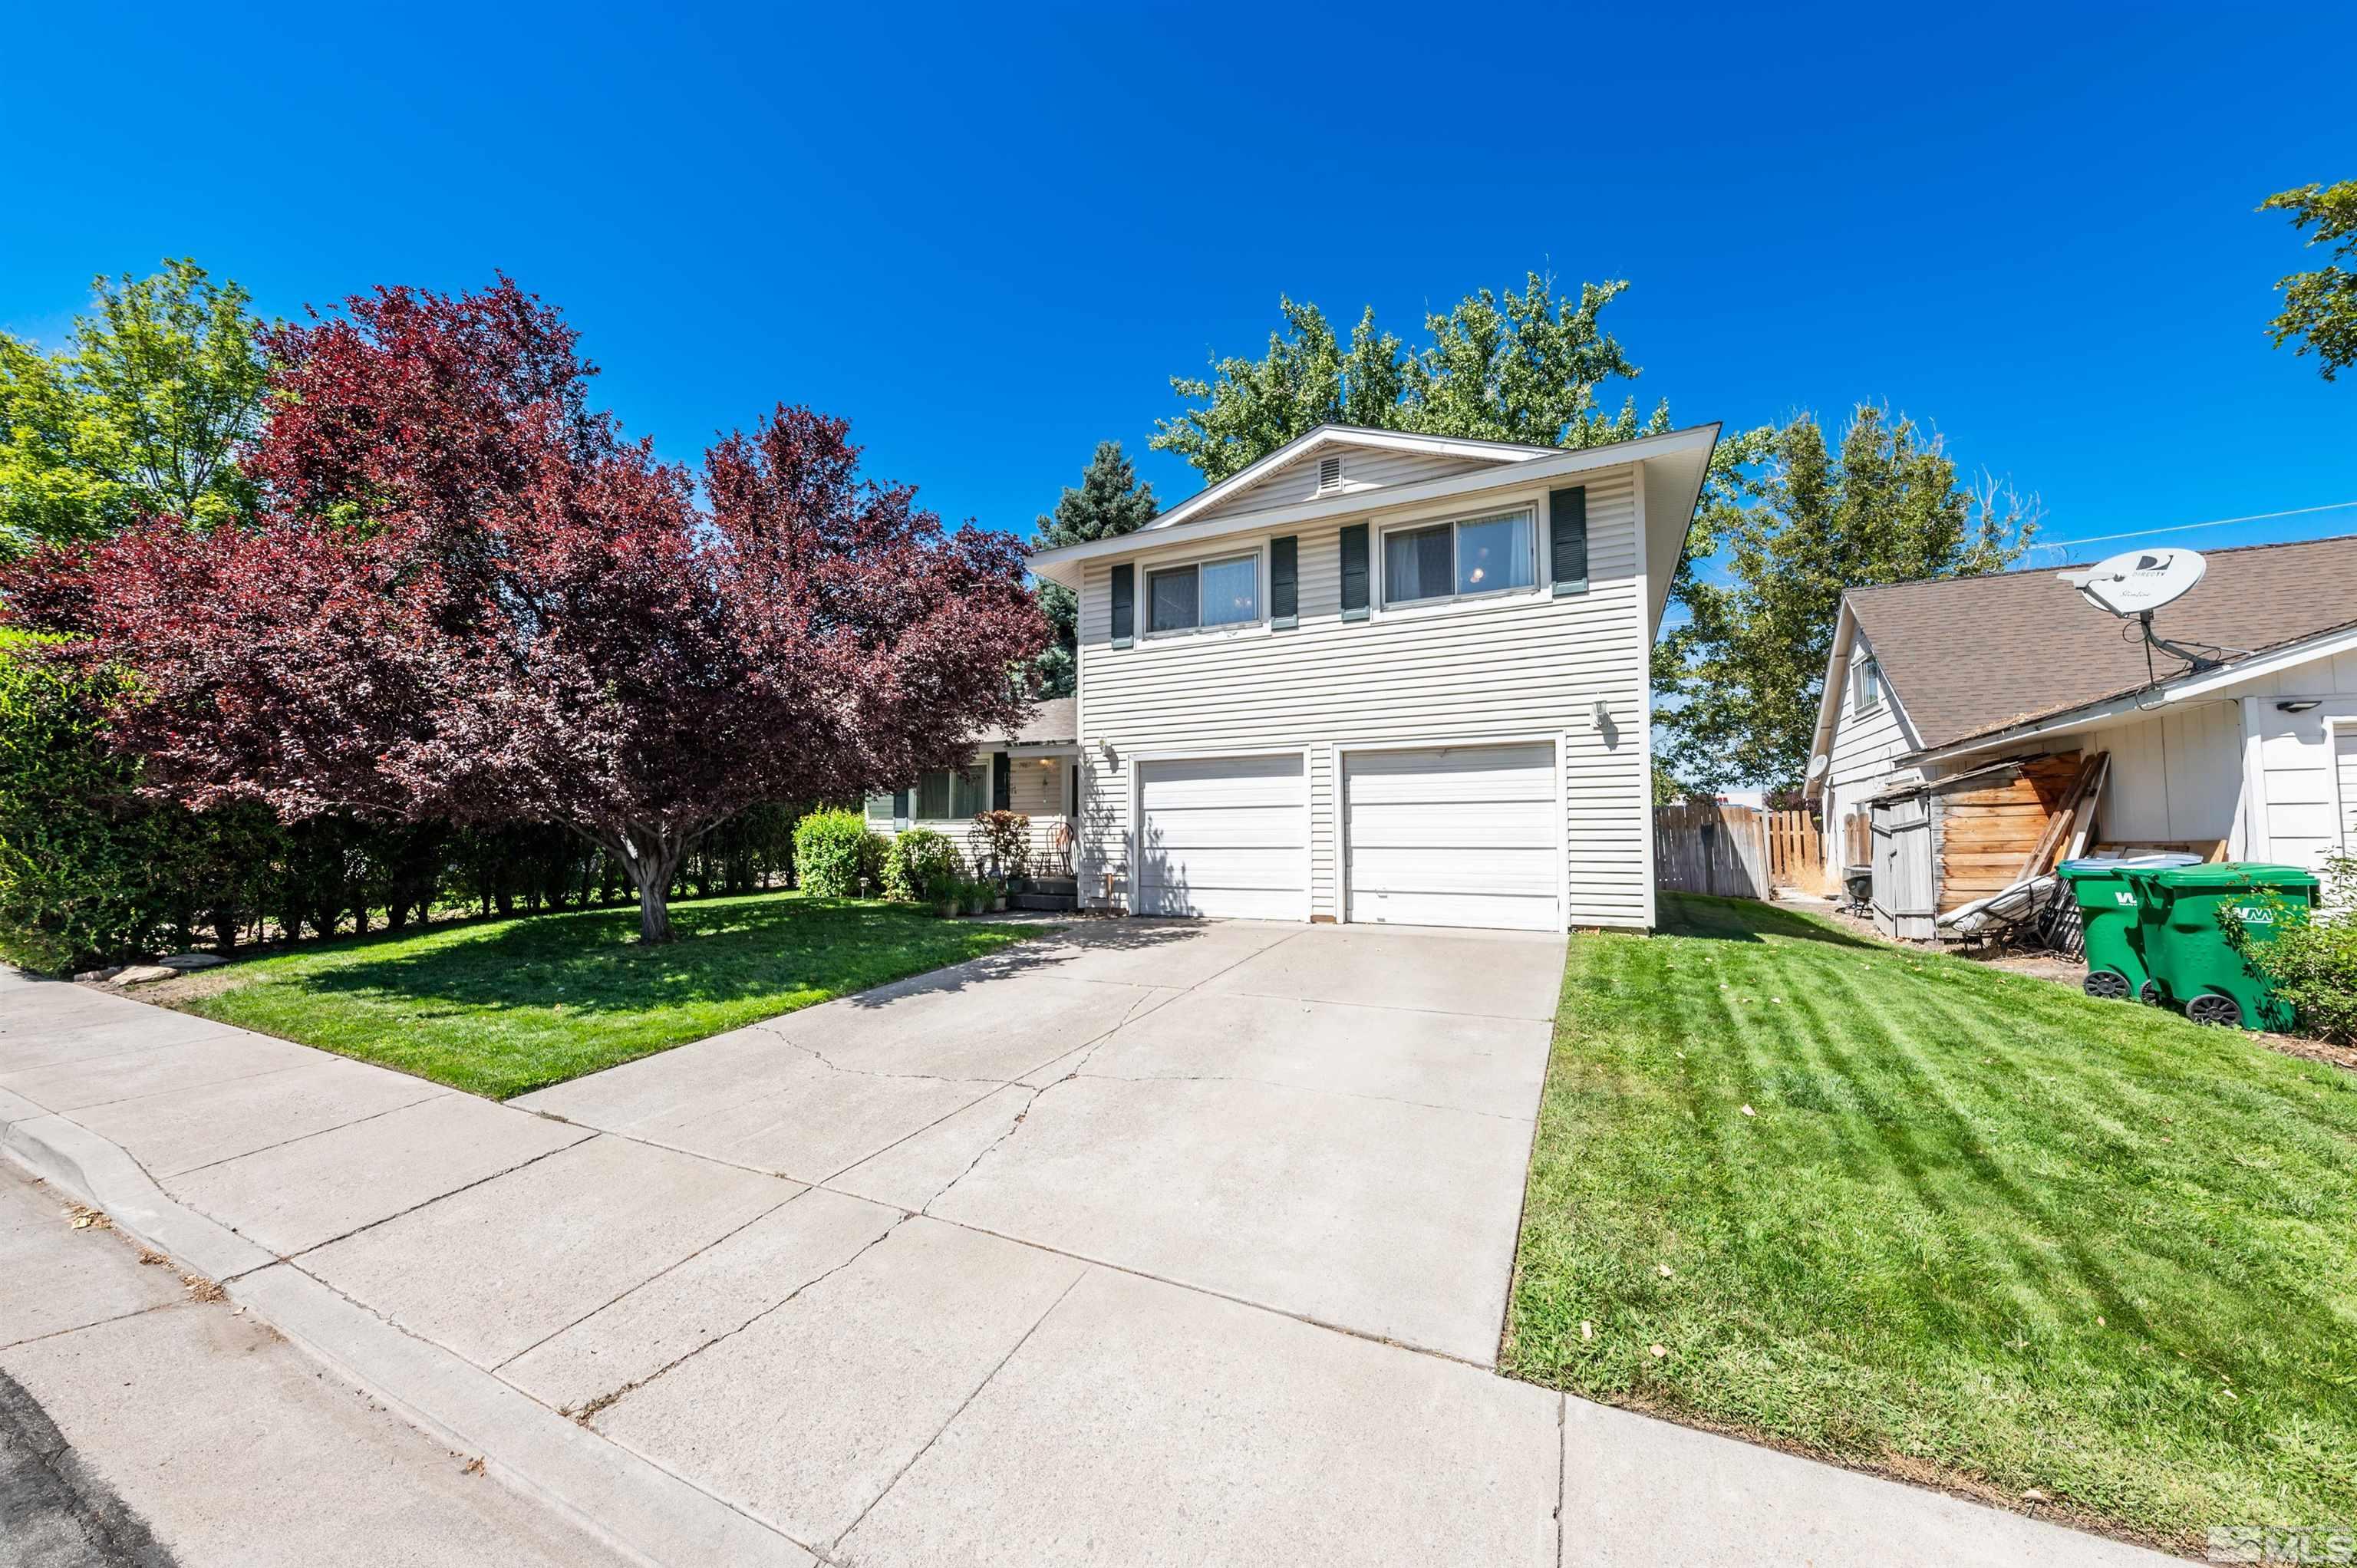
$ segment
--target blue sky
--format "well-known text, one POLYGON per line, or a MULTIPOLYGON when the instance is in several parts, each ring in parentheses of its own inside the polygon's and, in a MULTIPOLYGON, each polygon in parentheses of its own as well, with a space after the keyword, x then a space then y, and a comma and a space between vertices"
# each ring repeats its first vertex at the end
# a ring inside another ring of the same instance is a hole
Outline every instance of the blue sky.
MULTIPOLYGON (((944 514, 1026 530, 1103 436, 1123 438, 1168 502, 1198 488, 1190 468, 1143 447, 1177 374, 1263 344, 1285 293, 1351 319, 1368 303, 1403 336, 1476 285, 1512 286, 1528 268, 1634 285, 1607 317, 1644 374, 1635 391, 1684 422, 1752 424, 1873 399, 1937 424, 1959 458, 2042 496, 2053 539, 2357 500, 2357 377, 2330 386, 2265 335, 2278 275, 2318 262, 2258 200, 2286 186, 2357 177, 2357 12, 1986 10, 1409 9, 860 7, 624 10, 573 5, 167 9, 132 4, 91 19, 36 6, 11 23, 20 70, 0 100, 0 144, 15 149, 0 225, 0 327, 53 339, 83 301, 88 278, 189 253, 282 315, 382 282, 464 289, 501 268, 568 310, 623 421, 679 459, 784 399, 850 416, 875 474, 915 482, 944 514)), ((2153 539, 2202 547, 2357 530, 2357 508, 2153 539)))

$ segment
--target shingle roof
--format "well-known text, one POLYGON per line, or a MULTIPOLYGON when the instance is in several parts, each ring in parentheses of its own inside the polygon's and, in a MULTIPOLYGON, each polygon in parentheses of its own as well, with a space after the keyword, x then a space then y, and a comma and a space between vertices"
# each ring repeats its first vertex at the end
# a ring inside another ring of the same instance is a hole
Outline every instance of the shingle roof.
POLYGON ((1068 696, 1043 700, 1039 703, 1028 721, 1014 733, 996 737, 1000 744, 1039 745, 1071 743, 1077 739, 1076 698, 1068 696))
MULTIPOLYGON (((1901 708, 1927 750, 2126 693, 2148 684, 2145 649, 2131 622, 2115 619, 2084 602, 2055 566, 1971 578, 1935 580, 1850 590, 1846 598, 1901 708)), ((2224 647, 2234 656, 2261 651, 2357 622, 2357 534, 2316 541, 2206 552, 2206 575, 2191 592, 2155 613, 2156 635, 2179 642, 2224 647)), ((2161 660, 2155 666, 2165 677, 2183 668, 2178 660, 2161 660)))

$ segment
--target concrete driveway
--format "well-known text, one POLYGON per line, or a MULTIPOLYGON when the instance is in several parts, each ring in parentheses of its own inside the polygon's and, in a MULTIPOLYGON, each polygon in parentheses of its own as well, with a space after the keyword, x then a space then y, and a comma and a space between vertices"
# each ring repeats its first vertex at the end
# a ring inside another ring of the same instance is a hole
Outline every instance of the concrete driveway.
POLYGON ((1490 1365, 1497 1350, 1528 1153, 1565 950, 1560 937, 1251 923, 1137 922, 1083 926, 1070 936, 680 1049, 526 1097, 515 1103, 587 1126, 755 1168, 1356 1332, 1490 1365))
MULTIPOLYGON (((1358 928, 1085 921, 1067 935, 685 1047, 504 1105, 83 988, 0 978, 0 1144, 60 1187, 105 1207, 119 1229, 226 1286, 231 1300, 576 1528, 658 1563, 1416 1563, 2148 1562, 2120 1545, 1579 1401, 1491 1371, 1563 950, 1559 939, 1358 928)), ((27 1385, 88 1462, 126 1492, 158 1484, 124 1424, 33 1340, 0 1338, 0 1370, 27 1385)), ((195 1497, 243 1496, 222 1457, 194 1453, 168 1483, 195 1497)), ((185 1566, 221 1560, 168 1515, 155 1521, 185 1566)))

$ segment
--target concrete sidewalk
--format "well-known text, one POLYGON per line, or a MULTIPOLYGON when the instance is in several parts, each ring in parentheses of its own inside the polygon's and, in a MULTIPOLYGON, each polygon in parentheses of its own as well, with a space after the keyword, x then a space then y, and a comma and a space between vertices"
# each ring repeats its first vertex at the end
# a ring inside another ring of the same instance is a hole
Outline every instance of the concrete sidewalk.
MULTIPOLYGON (((230 1298, 575 1530, 655 1563, 2124 1563, 2159 1560, 2114 1542, 1555 1394, 1490 1372, 1551 988, 1521 996, 1547 957, 1500 947, 1481 993, 1447 988, 1470 950, 1239 926, 1095 928, 640 1061, 506 1106, 85 988, 0 976, 0 1145, 229 1292, 230 1298), (1376 1139, 1405 1140, 1389 1164, 1354 1151, 1376 1139)), ((70 1294, 71 1269, 37 1261, 37 1301, 70 1294)), ((39 1342, 0 1349, 0 1372, 28 1364, 39 1342)))

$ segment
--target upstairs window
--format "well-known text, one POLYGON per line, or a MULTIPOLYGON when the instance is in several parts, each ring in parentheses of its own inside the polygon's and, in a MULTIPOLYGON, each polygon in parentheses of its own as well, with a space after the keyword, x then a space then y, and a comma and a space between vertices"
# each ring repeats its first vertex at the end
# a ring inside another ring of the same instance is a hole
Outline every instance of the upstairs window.
POLYGON ((1383 535, 1384 602, 1388 606, 1527 589, 1535 585, 1534 530, 1531 512, 1523 510, 1426 526, 1392 530, 1383 535))
POLYGON ((1883 683, 1877 662, 1869 654, 1858 659, 1854 667, 1854 706, 1858 713, 1863 714, 1880 707, 1884 697, 1883 683))
POLYGON ((1257 553, 1227 559, 1147 572, 1148 631, 1159 633, 1252 623, 1260 618, 1259 561, 1257 553))

